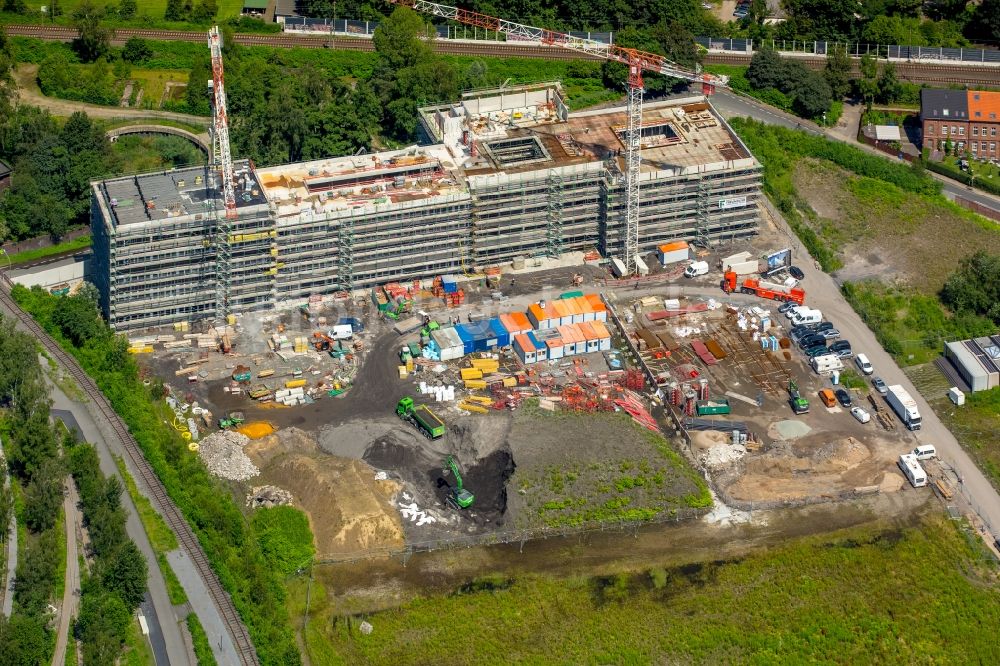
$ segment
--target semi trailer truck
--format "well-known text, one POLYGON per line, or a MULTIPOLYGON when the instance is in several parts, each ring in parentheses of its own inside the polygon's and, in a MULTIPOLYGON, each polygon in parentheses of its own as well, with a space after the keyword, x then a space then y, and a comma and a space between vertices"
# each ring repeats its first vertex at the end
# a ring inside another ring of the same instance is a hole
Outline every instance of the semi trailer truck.
POLYGON ((721 285, 722 290, 728 293, 739 292, 747 294, 754 294, 759 297, 782 302, 792 302, 802 305, 805 299, 805 291, 796 287, 788 287, 781 284, 769 282, 755 278, 747 278, 740 284, 737 273, 732 271, 727 271, 724 275, 721 285))
POLYGON ((427 405, 415 405, 413 397, 404 397, 399 402, 396 409, 396 414, 402 419, 410 422, 430 439, 437 439, 445 435, 445 424, 427 405))
POLYGON ((921 419, 916 402, 904 388, 900 385, 890 385, 885 396, 886 400, 906 427, 912 431, 921 429, 921 419))

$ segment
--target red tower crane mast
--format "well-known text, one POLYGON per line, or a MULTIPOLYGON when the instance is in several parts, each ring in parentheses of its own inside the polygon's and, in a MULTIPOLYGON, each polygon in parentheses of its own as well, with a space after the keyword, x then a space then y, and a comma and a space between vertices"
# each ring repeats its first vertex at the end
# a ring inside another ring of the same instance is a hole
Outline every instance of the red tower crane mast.
POLYGON ((625 135, 625 156, 624 185, 626 194, 624 260, 627 271, 633 274, 637 271, 636 259, 639 255, 639 180, 641 161, 640 149, 643 91, 643 72, 651 72, 702 83, 703 94, 712 94, 716 86, 727 86, 728 78, 685 68, 660 55, 517 23, 471 11, 422 0, 388 0, 394 4, 410 7, 416 11, 465 24, 495 31, 517 40, 534 41, 571 50, 627 65, 629 69, 627 105, 627 127, 625 135))
POLYGON ((213 147, 217 163, 221 166, 226 219, 236 218, 236 204, 234 184, 234 171, 230 147, 222 55, 222 38, 217 25, 208 32, 208 44, 210 49, 212 70, 213 147))

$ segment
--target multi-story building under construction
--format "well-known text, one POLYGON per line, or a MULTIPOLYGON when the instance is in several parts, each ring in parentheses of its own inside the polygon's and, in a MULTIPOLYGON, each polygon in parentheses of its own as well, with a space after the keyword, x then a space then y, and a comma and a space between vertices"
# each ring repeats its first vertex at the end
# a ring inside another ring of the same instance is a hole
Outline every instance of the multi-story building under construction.
MULTIPOLYGON (((557 83, 467 94, 457 103, 420 109, 424 145, 399 150, 263 168, 242 161, 236 168, 236 217, 225 217, 218 169, 201 167, 94 182, 92 216, 98 285, 109 321, 118 330, 137 329, 305 302, 308 297, 483 268, 529 257, 552 257, 595 249, 608 257, 621 253, 624 245, 623 137, 626 120, 624 108, 570 113, 557 83)), ((703 96, 644 104, 642 119, 642 167, 640 185, 640 250, 644 253, 667 241, 683 239, 706 245, 757 233, 761 182, 760 165, 703 96)))

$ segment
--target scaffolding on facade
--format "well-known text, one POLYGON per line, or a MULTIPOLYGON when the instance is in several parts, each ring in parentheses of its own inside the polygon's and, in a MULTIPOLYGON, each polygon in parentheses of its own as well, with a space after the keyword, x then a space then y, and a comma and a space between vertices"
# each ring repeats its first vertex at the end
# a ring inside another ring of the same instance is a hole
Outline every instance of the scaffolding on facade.
POLYGON ((563 184, 561 174, 554 170, 549 172, 547 180, 548 188, 546 237, 547 255, 552 258, 558 258, 562 252, 562 232, 563 184))

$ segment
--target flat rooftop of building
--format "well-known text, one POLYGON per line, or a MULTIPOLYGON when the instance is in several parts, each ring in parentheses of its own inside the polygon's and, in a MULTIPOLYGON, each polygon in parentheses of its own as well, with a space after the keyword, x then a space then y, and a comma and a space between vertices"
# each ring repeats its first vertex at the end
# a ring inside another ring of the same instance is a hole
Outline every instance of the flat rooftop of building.
MULTIPOLYGON (((193 214, 219 212, 224 211, 224 197, 221 186, 221 170, 210 169, 207 165, 105 180, 99 183, 98 190, 113 214, 115 225, 127 225, 156 220, 164 220, 193 214)), ((247 161, 243 160, 234 164, 236 178, 235 189, 237 209, 266 203, 260 186, 247 161)))
MULTIPOLYGON (((425 128, 435 139, 443 142, 467 175, 515 173, 619 158, 620 164, 625 151, 626 107, 620 107, 573 113, 569 112, 557 83, 519 87, 470 95, 457 103, 420 109, 425 128)), ((641 125, 642 171, 647 172, 683 169, 753 158, 748 151, 703 95, 692 96, 644 104, 641 125)))
POLYGON ((460 193, 465 190, 455 172, 457 164, 443 146, 415 146, 400 150, 325 159, 258 169, 257 176, 267 199, 278 207, 279 215, 297 214, 305 207, 317 212, 352 209, 381 204, 402 204, 444 195, 460 193))

